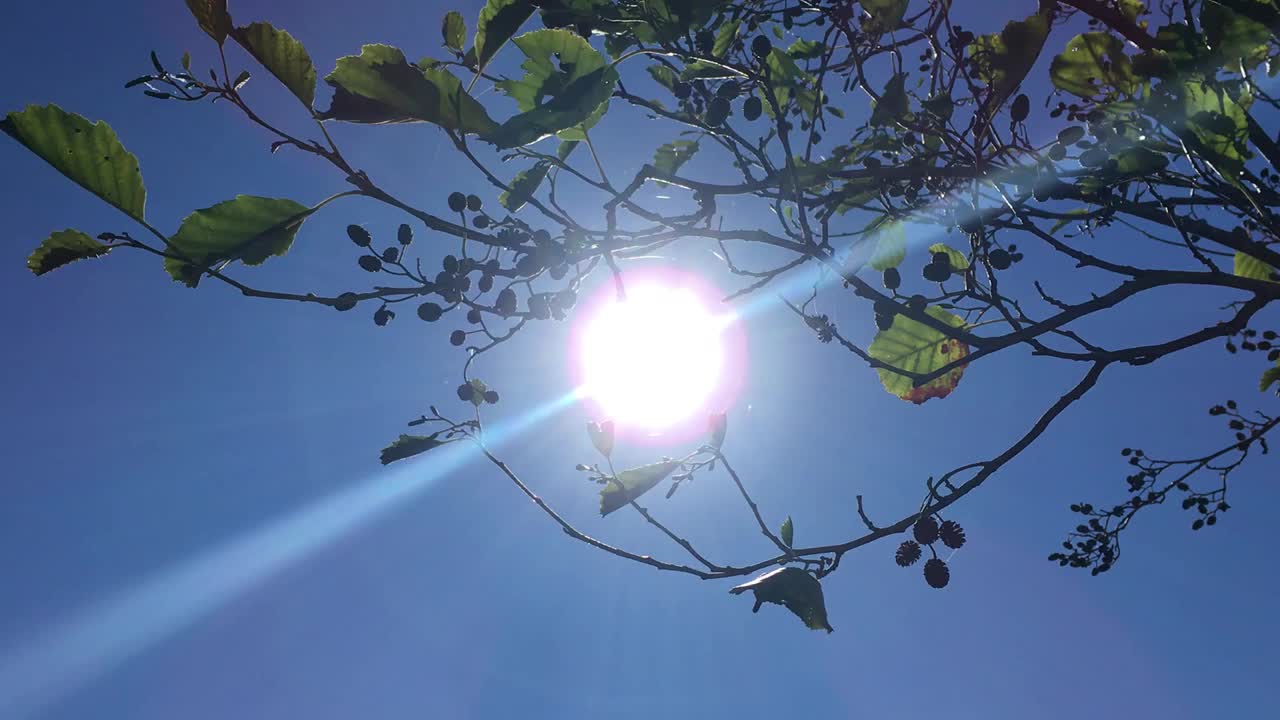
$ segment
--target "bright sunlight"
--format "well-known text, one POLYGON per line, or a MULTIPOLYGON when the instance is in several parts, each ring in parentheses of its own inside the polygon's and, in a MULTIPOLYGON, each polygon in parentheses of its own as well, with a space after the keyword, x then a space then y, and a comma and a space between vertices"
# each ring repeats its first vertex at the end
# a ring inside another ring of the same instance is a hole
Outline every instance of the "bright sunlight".
POLYGON ((706 298, 692 285, 666 277, 626 285, 626 300, 619 300, 610 286, 589 309, 577 339, 581 395, 598 405, 599 412, 622 425, 649 432, 665 431, 708 410, 708 404, 722 392, 727 382, 726 368, 731 365, 726 346, 727 330, 734 320, 732 314, 715 314, 706 298))

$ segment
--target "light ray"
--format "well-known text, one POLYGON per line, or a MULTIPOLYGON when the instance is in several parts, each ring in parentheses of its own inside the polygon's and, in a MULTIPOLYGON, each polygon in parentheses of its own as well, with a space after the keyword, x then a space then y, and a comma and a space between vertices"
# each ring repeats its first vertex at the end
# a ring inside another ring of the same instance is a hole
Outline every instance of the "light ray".
MULTIPOLYGON (((205 617, 279 573, 399 508, 448 475, 480 456, 477 447, 461 441, 378 475, 361 479, 352 486, 322 498, 294 512, 157 573, 81 611, 0 659, 0 717, 12 720, 31 717, 58 698, 79 689, 119 665, 205 617)), ((514 420, 485 428, 486 443, 493 448, 571 405, 575 394, 570 393, 532 409, 514 420)))

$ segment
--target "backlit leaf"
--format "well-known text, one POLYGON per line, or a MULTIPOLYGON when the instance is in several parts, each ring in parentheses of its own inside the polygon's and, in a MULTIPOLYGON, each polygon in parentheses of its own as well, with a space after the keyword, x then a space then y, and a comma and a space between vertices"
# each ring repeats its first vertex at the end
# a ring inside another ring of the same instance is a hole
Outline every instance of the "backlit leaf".
POLYGON ((1117 36, 1103 31, 1079 34, 1069 41, 1064 52, 1053 59, 1050 68, 1050 78, 1057 88, 1084 98, 1090 98, 1099 94, 1129 96, 1135 91, 1138 81, 1130 60, 1125 54, 1123 41, 1117 36))
POLYGON ((965 254, 943 243, 936 243, 928 247, 930 255, 940 252, 947 253, 953 273, 958 274, 963 274, 968 269, 970 264, 965 254))
POLYGON ((467 31, 465 21, 461 14, 456 11, 450 11, 444 17, 442 23, 442 36, 444 44, 451 49, 461 52, 465 43, 467 31))
POLYGON ((606 516, 643 495, 672 473, 680 465, 679 461, 671 460, 637 467, 619 472, 616 477, 605 484, 600 493, 600 511, 602 516, 606 516))
POLYGON ((908 98, 905 91, 906 73, 897 73, 891 77, 884 87, 879 100, 875 105, 869 121, 871 125, 880 126, 889 126, 908 112, 909 108, 908 98))
POLYGON ((897 28, 904 16, 908 5, 908 0, 862 0, 862 7, 870 16, 869 21, 864 23, 863 30, 874 36, 897 28))
POLYGON ((497 126, 481 105, 463 89, 458 79, 445 69, 431 67, 426 69, 408 64, 401 50, 387 45, 365 45, 360 55, 340 58, 334 70, 324 80, 336 89, 331 107, 318 117, 361 123, 390 123, 424 121, 466 133, 486 134, 497 126))
POLYGON ((974 61, 982 78, 992 89, 995 107, 1013 94, 1035 63, 1043 48, 1049 30, 1048 21, 1043 15, 1034 14, 1023 20, 1008 22, 1002 32, 978 37, 968 48, 967 52, 974 61))
POLYGON ((0 124, 0 128, 67 177, 131 217, 143 220, 146 194, 136 157, 125 149, 110 126, 101 121, 92 124, 83 117, 66 111, 55 105, 30 106, 24 110, 10 113, 0 124))
POLYGON ((780 528, 780 538, 786 547, 793 547, 794 528, 793 521, 789 515, 782 524, 780 528))
POLYGON ((246 27, 238 28, 233 32, 233 37, 242 46, 297 97, 306 107, 311 107, 314 101, 316 81, 316 71, 309 55, 303 45, 287 32, 264 22, 257 22, 246 27))
POLYGON ((1276 270, 1267 263, 1248 254, 1237 251, 1235 254, 1233 271, 1236 276, 1257 280, 1270 281, 1276 270))
POLYGON ((53 233, 32 252, 27 261, 27 267, 38 276, 74 261, 98 257, 107 254, 111 248, 82 232, 74 229, 68 229, 53 233))
POLYGON ((484 69, 497 51, 514 35, 535 10, 534 3, 529 0, 488 0, 479 15, 474 44, 477 68, 477 72, 484 69))
MULTIPOLYGON (((918 374, 928 373, 967 356, 970 350, 964 343, 951 339, 939 331, 899 313, 889 329, 877 333, 867 352, 870 356, 894 368, 918 374)), ((919 405, 932 398, 944 398, 953 391, 962 377, 965 367, 961 365, 919 387, 914 387, 912 379, 884 367, 877 370, 883 386, 889 393, 919 405)), ((965 324, 963 319, 938 307, 928 307, 925 312, 935 319, 953 327, 962 328, 965 324)))
POLYGON ((802 620, 809 629, 833 631, 828 620, 821 583, 810 573, 795 567, 783 567, 763 574, 746 583, 730 588, 730 594, 740 594, 749 590, 754 592, 755 600, 752 612, 758 612, 763 603, 781 604, 802 620))
POLYGON ((731 48, 738 35, 741 22, 736 20, 731 20, 722 24, 716 33, 712 53, 717 58, 723 59, 731 48))
POLYGON ((599 423, 593 422, 588 422, 587 427, 589 437, 596 450, 606 457, 610 457, 614 444, 614 434, 615 426, 612 420, 607 420, 599 423))
POLYGON ((381 464, 385 465, 423 453, 451 442, 451 440, 440 440, 436 435, 424 436, 418 436, 402 434, 399 438, 381 451, 380 458, 381 464))
POLYGON ((1280 363, 1277 366, 1269 368, 1262 374, 1259 383, 1259 391, 1264 392, 1277 382, 1280 382, 1280 363))
POLYGON ((654 168, 668 174, 673 174, 699 150, 699 144, 694 141, 679 139, 663 145, 656 150, 653 161, 654 168))
POLYGON ((220 45, 224 44, 226 37, 232 32, 232 20, 228 12, 226 0, 186 0, 186 4, 197 21, 200 28, 216 41, 220 45))
POLYGON ((874 270, 883 271, 898 265, 906 258, 906 238, 902 224, 889 220, 873 233, 866 242, 870 243, 871 253, 867 262, 874 270))
POLYGON ((603 114, 618 78, 617 73, 591 45, 574 33, 560 29, 547 29, 527 33, 513 40, 527 57, 522 66, 526 73, 521 79, 501 81, 498 86, 516 101, 522 113, 508 120, 484 138, 501 148, 509 148, 527 145, 551 134, 559 133, 563 139, 583 140, 582 131, 591 127, 603 114))
MULTIPOLYGON (((1268 41, 1272 38, 1272 33, 1265 25, 1233 11, 1220 3, 1207 0, 1201 4, 1200 23, 1209 45, 1218 56, 1230 67, 1244 61, 1245 67, 1253 67, 1266 57, 1268 41)), ((1254 0, 1240 0, 1247 5, 1254 0)), ((1272 5, 1268 2, 1262 5, 1272 5)))
POLYGON ((240 195, 233 199, 196 211, 185 218, 176 234, 169 241, 174 251, 181 253, 189 262, 175 258, 165 259, 165 268, 174 279, 193 287, 197 286, 204 267, 227 260, 238 260, 248 265, 259 265, 271 256, 281 256, 287 253, 301 224, 315 210, 290 200, 240 195))

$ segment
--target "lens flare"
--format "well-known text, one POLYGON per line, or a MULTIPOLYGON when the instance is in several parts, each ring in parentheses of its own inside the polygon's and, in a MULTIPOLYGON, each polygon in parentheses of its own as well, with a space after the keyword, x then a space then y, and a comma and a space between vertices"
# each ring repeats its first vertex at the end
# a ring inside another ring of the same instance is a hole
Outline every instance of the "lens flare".
POLYGON ((614 419, 621 428, 630 428, 642 434, 671 434, 686 426, 703 425, 707 411, 724 409, 740 380, 743 357, 737 318, 706 285, 689 275, 669 272, 625 275, 625 298, 619 298, 611 282, 602 287, 588 303, 575 339, 579 394, 592 405, 597 417, 614 419))

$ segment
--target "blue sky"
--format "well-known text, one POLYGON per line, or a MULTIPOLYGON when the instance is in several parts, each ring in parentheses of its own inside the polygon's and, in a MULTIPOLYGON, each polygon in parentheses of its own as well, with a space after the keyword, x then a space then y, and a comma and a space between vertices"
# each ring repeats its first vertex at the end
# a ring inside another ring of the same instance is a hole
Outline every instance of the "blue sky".
MULTIPOLYGON (((461 359, 444 323, 430 327, 411 318, 377 329, 363 307, 351 313, 245 299, 214 285, 192 292, 170 281, 153 259, 124 254, 34 279, 23 266, 28 251, 52 229, 125 230, 120 217, 7 139, 0 148, 7 179, 0 206, 7 227, 0 264, 0 321, 6 349, 0 514, 0 716, 68 719, 385 718, 880 716, 977 718, 1258 717, 1274 705, 1274 675, 1280 667, 1279 582, 1270 570, 1271 510, 1280 499, 1270 457, 1243 471, 1232 485, 1232 510, 1214 529, 1192 534, 1176 506, 1139 516, 1115 572, 1095 580, 1044 561, 1072 523, 1068 503, 1121 497, 1124 445, 1172 454, 1212 449, 1227 438, 1203 410, 1229 396, 1257 405, 1258 361, 1203 347, 1140 369, 1116 368, 1041 441, 956 509, 970 542, 952 558, 952 585, 939 593, 893 563, 888 542, 848 556, 825 584, 833 635, 809 632, 776 605, 751 615, 749 600, 727 595, 728 586, 660 573, 571 542, 487 464, 447 454, 385 470, 376 451, 432 401, 451 402, 461 359)), ((853 496, 863 494, 874 517, 898 518, 918 502, 924 477, 1000 451, 1073 381, 1078 368, 1047 365, 1015 350, 974 365, 953 397, 916 408, 885 394, 869 370, 775 307, 748 318, 749 373, 724 446, 774 524, 792 515, 798 544, 843 540, 859 530, 853 496)), ((9 10, 0 55, 10 70, 0 93, 3 110, 50 101, 113 125, 141 162, 154 224, 174 229, 185 213, 244 192, 313 201, 342 188, 342 181, 300 155, 266 153, 267 138, 222 107, 153 102, 120 87, 148 68, 148 50, 173 61, 189 48, 202 68, 213 50, 178 1, 115 4, 24 4, 9 10)), ((392 42, 415 56, 436 51, 439 16, 456 6, 472 21, 480 3, 325 4, 292 1, 234 4, 239 21, 270 19, 304 41, 322 73, 365 41, 392 42)), ((673 548, 629 514, 597 518, 594 491, 571 467, 591 459, 582 410, 572 406, 514 431, 504 450, 518 472, 587 532, 674 558, 673 548)), ((417 204, 442 209, 449 190, 489 193, 430 127, 339 128, 358 164, 417 204)), ((288 259, 253 271, 260 284, 338 291, 359 278, 342 227, 353 221, 390 234, 400 217, 351 203, 309 222, 288 259)), ((566 326, 546 326, 486 360, 480 372, 504 394, 493 423, 512 423, 569 389, 566 326)), ((767 552, 724 476, 713 476, 650 506, 711 552, 737 563, 767 552)), ((1163 295, 1096 329, 1158 337, 1194 321, 1213 322, 1219 297, 1163 295)), ((644 142, 645 124, 624 114, 596 137, 623 176, 669 137, 644 142)), ((262 106, 285 115, 288 100, 258 72, 262 106)), ((871 333, 870 310, 834 318, 862 337, 871 333)), ((1030 259, 1025 270, 1068 283, 1066 270, 1030 259)), ((621 448, 623 463, 648 462, 658 448, 621 448)), ((1115 253, 1151 251, 1113 232, 1115 253)))

